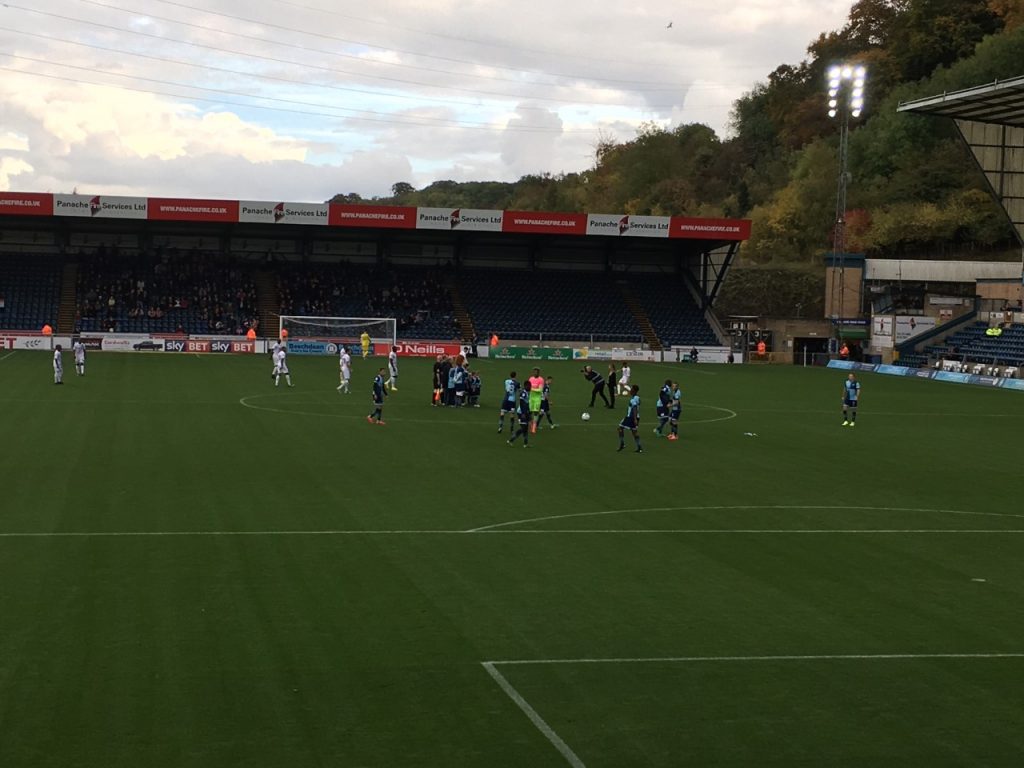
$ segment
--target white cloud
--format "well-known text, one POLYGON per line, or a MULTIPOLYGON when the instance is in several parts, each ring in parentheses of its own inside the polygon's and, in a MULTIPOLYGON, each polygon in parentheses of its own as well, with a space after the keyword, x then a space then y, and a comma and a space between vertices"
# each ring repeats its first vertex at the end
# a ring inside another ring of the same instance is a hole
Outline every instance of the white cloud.
POLYGON ((228 0, 180 0, 195 7, 254 20, 245 22, 194 11, 157 0, 139 0, 108 10, 76 0, 37 0, 35 13, 0 7, 0 49, 28 59, 0 57, 0 66, 25 71, 0 75, 3 132, 0 136, 0 187, 138 194, 323 199, 338 191, 385 195, 393 182, 406 179, 420 187, 438 178, 513 180, 524 173, 579 171, 589 165, 598 132, 627 140, 641 121, 704 122, 723 133, 732 100, 781 63, 798 61, 818 32, 841 25, 849 4, 835 0, 738 0, 730 5, 710 0, 639 0, 630 4, 525 0, 512 6, 492 0, 435 0, 427 10, 420 0, 384 0, 355 9, 314 0, 252 0, 243 6, 228 0), (160 94, 101 87, 97 83, 128 85, 160 94), (306 35, 262 25, 258 21, 306 30, 306 35), (39 33, 95 47, 40 39, 39 33), (50 13, 83 20, 57 23, 50 13), (218 68, 218 72, 187 65, 188 61, 218 68), (223 31, 241 32, 251 39, 228 36, 223 31), (111 71, 148 81, 112 77, 111 71), (189 84, 220 92, 189 90, 189 84), (255 95, 284 101, 253 101, 255 95))

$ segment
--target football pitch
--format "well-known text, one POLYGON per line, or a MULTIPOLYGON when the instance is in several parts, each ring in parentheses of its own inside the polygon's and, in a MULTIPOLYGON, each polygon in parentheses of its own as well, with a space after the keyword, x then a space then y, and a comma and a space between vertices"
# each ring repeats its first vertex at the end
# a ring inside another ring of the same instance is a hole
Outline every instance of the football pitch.
POLYGON ((338 394, 334 359, 291 357, 294 388, 273 387, 268 358, 92 353, 84 379, 65 356, 65 386, 53 386, 48 354, 0 353, 4 448, 0 476, 0 766, 162 766, 530 766, 1020 766, 1024 755, 1024 511, 1021 474, 1024 393, 865 374, 857 427, 840 427, 843 371, 778 367, 637 364, 644 454, 615 450, 624 400, 581 421, 591 391, 575 364, 543 362, 559 427, 532 435, 528 451, 496 433, 501 383, 511 368, 526 376, 533 362, 481 361, 483 408, 431 408, 429 360, 402 360, 398 391, 387 399, 384 427, 367 424, 370 385, 380 360, 355 360, 352 395, 338 394), (653 402, 666 376, 679 380, 685 403, 678 442, 655 438, 653 402))

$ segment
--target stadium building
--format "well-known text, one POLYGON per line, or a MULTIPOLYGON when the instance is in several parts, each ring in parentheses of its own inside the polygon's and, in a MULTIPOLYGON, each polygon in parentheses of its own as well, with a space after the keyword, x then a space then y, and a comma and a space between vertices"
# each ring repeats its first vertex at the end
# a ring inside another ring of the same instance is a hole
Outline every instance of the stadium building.
MULTIPOLYGON (((599 356, 617 354, 676 359, 696 346, 703 361, 724 361, 735 340, 713 314, 716 295, 751 226, 748 220, 570 213, 313 204, 276 201, 210 200, 18 193, 0 193, 0 296, 0 326, 16 346, 49 323, 59 339, 82 334, 93 348, 209 352, 211 341, 228 342, 227 350, 256 351, 279 333, 282 317, 395 318, 395 327, 379 336, 403 342, 403 351, 412 354, 443 345, 481 344, 497 333, 503 346, 575 349, 599 356)), ((293 351, 326 351, 355 326, 305 328, 317 342, 293 351)))

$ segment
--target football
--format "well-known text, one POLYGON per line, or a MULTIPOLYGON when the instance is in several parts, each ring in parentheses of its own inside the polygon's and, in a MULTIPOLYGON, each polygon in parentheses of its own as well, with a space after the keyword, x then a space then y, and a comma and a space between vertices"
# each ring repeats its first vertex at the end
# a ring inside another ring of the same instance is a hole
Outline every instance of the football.
POLYGON ((589 421, 591 417, 590 416, 589 412, 583 412, 580 418, 584 421, 589 421))

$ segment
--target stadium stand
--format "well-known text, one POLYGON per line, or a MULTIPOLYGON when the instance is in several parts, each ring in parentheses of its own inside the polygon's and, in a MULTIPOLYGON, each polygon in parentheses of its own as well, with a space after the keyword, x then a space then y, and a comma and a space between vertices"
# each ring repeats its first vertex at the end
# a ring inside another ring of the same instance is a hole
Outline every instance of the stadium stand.
POLYGON ((399 335, 407 338, 426 339, 452 339, 460 336, 453 312, 449 293, 436 269, 390 266, 385 269, 342 262, 330 263, 281 264, 277 270, 281 315, 355 317, 395 317, 399 335))
POLYGON ((632 275, 630 279, 630 284, 643 306, 661 342, 663 347, 695 345, 717 345, 719 341, 688 287, 677 276, 632 275))
POLYGON ((102 246, 90 254, 82 254, 78 278, 79 317, 76 322, 78 331, 107 331, 147 333, 175 333, 242 335, 249 329, 258 327, 255 286, 240 263, 215 252, 195 250, 184 254, 169 248, 135 255, 102 246))
POLYGON ((56 324, 60 290, 61 262, 58 257, 39 254, 25 254, 7 253, 0 256, 0 328, 33 331, 38 331, 45 323, 56 324))
POLYGON ((487 333, 495 331, 510 339, 537 340, 548 338, 570 341, 603 342, 640 342, 642 334, 624 301, 622 294, 612 278, 603 273, 480 269, 461 272, 458 276, 460 291, 478 332, 487 333))
POLYGON ((1024 364, 1024 324, 1014 324, 1004 327, 1002 335, 997 337, 990 337, 985 333, 989 326, 986 322, 977 322, 951 335, 944 344, 928 347, 926 351, 936 357, 955 357, 965 361, 1004 366, 1008 365, 1019 367, 1024 364))

